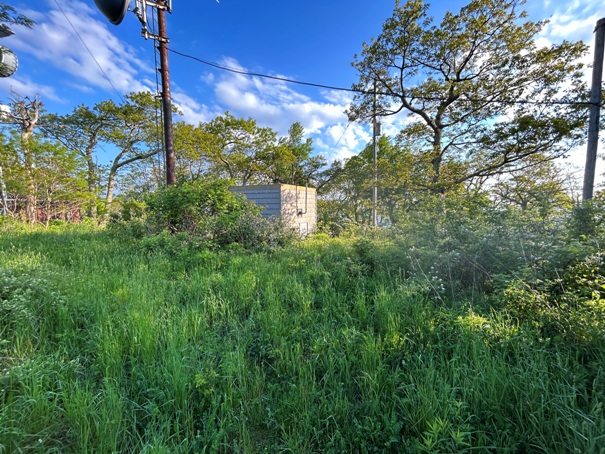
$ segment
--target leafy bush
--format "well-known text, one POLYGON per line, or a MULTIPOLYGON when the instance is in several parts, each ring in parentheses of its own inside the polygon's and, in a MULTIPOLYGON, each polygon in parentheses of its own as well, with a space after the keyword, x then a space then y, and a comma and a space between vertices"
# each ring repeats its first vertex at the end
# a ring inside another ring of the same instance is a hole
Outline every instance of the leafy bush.
POLYGON ((170 234, 170 233, 164 230, 156 234, 149 235, 141 240, 139 244, 145 250, 152 252, 161 252, 169 256, 179 256, 181 253, 186 252, 189 247, 191 242, 189 236, 185 233, 170 234))
POLYGON ((602 342, 605 335, 605 278, 605 265, 602 253, 597 253, 565 269, 559 278, 526 282, 519 280, 513 281, 504 292, 507 309, 522 322, 530 323, 539 329, 544 338, 576 345, 587 345, 602 342))
MULTIPOLYGON (((148 213, 147 221, 153 231, 188 234, 188 238, 179 238, 177 248, 182 248, 185 242, 195 246, 240 248, 248 250, 281 247, 291 243, 296 235, 279 218, 267 219, 261 215, 261 207, 228 190, 229 182, 223 180, 205 181, 193 180, 181 183, 149 196, 147 200, 148 213)), ((164 233, 147 238, 143 245, 148 249, 174 250, 174 242, 164 233)))
POLYGON ((601 193, 592 199, 574 208, 572 213, 567 222, 567 228, 576 238, 581 237, 595 236, 603 233, 603 229, 605 225, 605 194, 601 193))
POLYGON ((140 201, 134 200, 129 200, 122 203, 121 212, 121 220, 127 221, 144 218, 146 207, 145 203, 140 201))
POLYGON ((245 211, 229 213, 218 216, 212 220, 207 224, 209 232, 212 237, 212 241, 218 246, 224 246, 238 244, 245 249, 257 249, 283 247, 293 242, 296 237, 294 231, 286 226, 280 218, 275 218, 269 219, 265 218, 256 210, 245 210, 245 211))
POLYGON ((140 239, 146 236, 149 232, 146 223, 141 219, 131 219, 129 220, 113 219, 108 223, 107 227, 110 233, 122 238, 129 238, 140 239))
POLYGON ((224 180, 214 180, 208 181, 192 180, 182 182, 151 194, 146 201, 148 209, 148 221, 159 230, 167 229, 173 232, 181 232, 196 233, 201 224, 209 217, 244 211, 246 209, 251 209, 241 197, 228 190, 229 182, 224 180))

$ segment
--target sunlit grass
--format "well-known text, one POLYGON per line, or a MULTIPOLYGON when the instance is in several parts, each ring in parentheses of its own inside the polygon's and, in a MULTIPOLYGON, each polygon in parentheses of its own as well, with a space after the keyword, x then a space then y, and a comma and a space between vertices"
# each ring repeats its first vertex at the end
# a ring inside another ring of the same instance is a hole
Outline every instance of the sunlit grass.
POLYGON ((143 250, 135 243, 105 232, 81 228, 58 231, 5 231, 0 239, 0 452, 301 452, 598 452, 605 443, 605 356, 602 349, 580 352, 542 342, 530 326, 519 326, 506 313, 443 305, 415 282, 407 280, 397 269, 364 273, 346 240, 313 240, 285 250, 261 254, 200 251, 143 250))

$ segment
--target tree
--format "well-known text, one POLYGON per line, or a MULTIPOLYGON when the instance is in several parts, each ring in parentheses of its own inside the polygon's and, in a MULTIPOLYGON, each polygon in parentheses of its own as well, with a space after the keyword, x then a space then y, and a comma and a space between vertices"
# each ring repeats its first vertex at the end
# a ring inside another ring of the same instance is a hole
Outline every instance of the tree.
POLYGON ((276 147, 272 148, 267 155, 265 160, 264 171, 270 179, 272 183, 280 183, 296 185, 305 185, 310 183, 316 176, 320 168, 324 166, 326 162, 322 156, 311 156, 313 149, 313 143, 311 138, 304 139, 305 132, 303 127, 299 122, 295 122, 289 129, 287 137, 280 138, 276 147))
POLYGON ((35 157, 36 166, 35 171, 35 177, 37 184, 37 193, 38 207, 42 209, 44 216, 41 220, 47 227, 51 219, 58 218, 66 220, 70 218, 71 213, 78 212, 80 207, 92 196, 87 192, 86 169, 82 157, 75 152, 63 146, 59 143, 46 140, 40 140, 36 138, 32 143, 32 151, 35 157))
POLYGON ((115 146, 119 151, 110 164, 107 180, 106 193, 106 204, 109 212, 114 196, 116 178, 120 169, 134 162, 143 160, 151 157, 162 151, 158 146, 157 130, 155 122, 158 105, 158 100, 154 98, 153 94, 145 92, 125 94, 125 101, 118 106, 111 100, 101 102, 94 107, 98 115, 107 119, 107 125, 100 130, 100 136, 103 141, 115 146))
POLYGON ((535 155, 528 158, 537 162, 514 174, 509 176, 502 177, 494 184, 492 192, 497 203, 504 206, 515 206, 523 212, 535 212, 539 218, 543 222, 557 212, 567 212, 573 206, 573 199, 566 193, 566 185, 570 178, 563 168, 551 161, 544 161, 541 156, 535 155))
POLYGON ((372 174, 367 172, 366 164, 361 156, 355 156, 345 161, 334 161, 329 168, 322 173, 326 182, 321 186, 319 205, 320 222, 328 226, 341 226, 346 223, 353 224, 361 224, 370 222, 371 196, 370 187, 372 174))
POLYGON ((313 149, 312 138, 304 139, 305 130, 300 123, 295 123, 291 126, 287 137, 278 138, 275 131, 267 127, 259 127, 253 119, 236 118, 228 112, 212 121, 195 126, 183 123, 176 123, 174 128, 175 134, 174 144, 177 163, 177 172, 180 178, 193 179, 210 174, 214 177, 226 178, 240 184, 280 183, 302 185, 308 184, 316 177, 319 170, 326 163, 322 156, 311 156, 313 149))
POLYGON ((94 200, 98 195, 101 176, 101 170, 95 155, 95 151, 102 137, 102 132, 111 126, 110 116, 107 109, 101 109, 99 104, 92 109, 83 105, 74 108, 71 114, 60 116, 55 114, 45 115, 43 120, 44 124, 42 129, 46 136, 54 138, 68 149, 73 151, 85 159, 87 169, 86 180, 91 202, 88 208, 88 216, 96 217, 96 204, 94 200))
POLYGON ((16 209, 16 204, 14 198, 9 205, 9 195, 6 182, 5 170, 12 169, 17 165, 15 157, 16 154, 12 143, 10 137, 6 135, 5 131, 0 131, 0 197, 2 204, 2 209, 1 213, 4 215, 12 215, 16 209))
POLYGON ((32 135, 27 142, 28 147, 24 148, 20 132, 13 130, 11 134, 3 139, 0 155, 0 161, 7 172, 3 172, 3 206, 6 212, 12 214, 19 211, 19 207, 24 199, 26 203, 26 218, 31 222, 30 206, 27 202, 33 197, 35 201, 33 212, 35 221, 48 223, 52 218, 68 218, 71 213, 79 212, 79 208, 88 198, 86 191, 85 166, 80 156, 56 142, 50 141, 37 134, 32 135), (14 203, 9 207, 7 194, 11 194, 14 203), (31 164, 26 166, 26 158, 31 164))
POLYGON ((25 184, 26 214, 27 221, 31 224, 36 223, 36 206, 37 202, 36 195, 35 161, 31 147, 31 140, 41 115, 43 103, 38 97, 32 98, 19 96, 15 94, 12 100, 10 112, 7 114, 10 121, 18 126, 20 131, 20 138, 15 148, 18 150, 19 158, 19 164, 23 171, 23 180, 25 184))
POLYGON ((213 174, 233 181, 242 185, 267 182, 267 178, 263 172, 266 159, 273 151, 277 138, 276 133, 270 128, 263 128, 258 126, 255 120, 251 119, 236 118, 227 111, 226 113, 205 124, 204 129, 210 139, 207 144, 206 155, 213 174))
POLYGON ((27 17, 17 12, 17 10, 13 7, 0 2, 0 24, 11 24, 24 26, 28 28, 32 28, 35 23, 27 17))
MULTIPOLYGON (((331 209, 333 213, 326 217, 341 217, 355 223, 370 223, 371 219, 373 178, 373 148, 371 142, 359 154, 342 163, 337 161, 322 175, 328 180, 320 190, 324 200, 330 199, 331 209)), ((415 163, 411 153, 395 144, 386 136, 381 136, 377 144, 378 213, 382 223, 393 224, 397 222, 400 213, 407 210, 413 205, 413 201, 418 195, 413 193, 417 188, 415 181, 415 163)), ((338 222, 335 218, 330 222, 338 222)))
POLYGON ((416 153, 424 164, 426 186, 436 193, 443 193, 452 187, 470 179, 500 174, 513 170, 517 163, 532 155, 540 155, 547 159, 562 155, 578 141, 584 118, 569 102, 577 100, 585 91, 581 72, 582 64, 577 61, 586 51, 585 44, 565 42, 548 47, 538 48, 533 40, 546 23, 525 21, 526 14, 520 10, 525 0, 473 0, 456 15, 448 11, 439 26, 432 25, 432 19, 427 16, 427 5, 421 0, 409 0, 403 5, 397 1, 393 14, 384 24, 382 32, 377 39, 363 45, 361 56, 356 56, 353 64, 359 72, 359 82, 353 87, 363 92, 357 94, 348 112, 351 119, 366 120, 373 118, 373 85, 377 87, 377 114, 383 116, 406 112, 412 116, 398 136, 400 144, 416 153))
POLYGON ((173 128, 177 178, 181 180, 199 179, 205 175, 209 171, 210 165, 210 161, 208 155, 208 150, 212 147, 214 139, 212 135, 205 130, 204 125, 200 123, 196 126, 183 122, 175 122, 173 128))

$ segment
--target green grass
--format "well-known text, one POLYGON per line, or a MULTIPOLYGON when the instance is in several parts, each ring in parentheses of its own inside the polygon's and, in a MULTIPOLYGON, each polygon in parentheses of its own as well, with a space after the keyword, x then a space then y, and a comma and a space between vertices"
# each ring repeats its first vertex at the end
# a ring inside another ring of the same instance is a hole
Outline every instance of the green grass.
POLYGON ((138 243, 80 226, 53 231, 5 230, 0 238, 0 452, 81 453, 142 452, 149 453, 280 452, 491 452, 580 453, 605 452, 605 350, 601 344, 580 351, 542 341, 531 326, 520 326, 504 312, 444 306, 419 284, 408 280, 394 267, 369 273, 355 260, 350 241, 317 239, 274 253, 212 252, 138 243))

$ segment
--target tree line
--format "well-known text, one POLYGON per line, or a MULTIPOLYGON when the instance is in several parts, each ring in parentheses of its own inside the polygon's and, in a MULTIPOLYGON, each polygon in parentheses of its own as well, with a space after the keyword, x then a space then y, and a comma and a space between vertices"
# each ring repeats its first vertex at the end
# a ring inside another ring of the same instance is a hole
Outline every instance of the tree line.
MULTIPOLYGON (((284 138, 270 127, 260 127, 253 118, 237 118, 228 112, 198 126, 177 121, 173 128, 178 180, 225 179, 234 184, 283 183, 316 186, 320 197, 320 216, 326 226, 369 223, 372 208, 371 191, 376 175, 379 197, 377 207, 382 225, 395 225, 412 211, 451 199, 469 200, 480 196, 499 206, 516 206, 523 211, 534 210, 542 219, 573 204, 574 198, 566 188, 571 179, 555 161, 582 143, 585 134, 587 89, 580 60, 588 50, 583 42, 566 42, 539 47, 535 41, 547 23, 527 20, 522 0, 473 0, 457 13, 447 12, 438 25, 428 15, 428 5, 421 0, 396 1, 392 16, 386 20, 379 36, 364 45, 352 63, 359 73, 355 96, 347 111, 351 121, 366 122, 403 113, 409 114, 397 134, 378 140, 377 161, 374 165, 371 144, 352 159, 330 163, 316 153, 300 122, 293 124, 284 138)), ((91 106, 79 105, 66 115, 45 113, 41 99, 13 95, 10 111, 4 118, 14 124, 1 130, 0 181, 4 213, 24 216, 32 224, 38 220, 42 205, 45 222, 74 207, 84 215, 103 218, 114 209, 117 181, 120 199, 140 199, 162 186, 161 137, 158 121, 158 100, 150 93, 128 93, 120 103, 109 100, 91 106)))
MULTIPOLYGON (((116 192, 116 181, 121 180, 119 194, 124 198, 141 198, 161 186, 163 179, 160 160, 162 147, 156 119, 158 102, 150 92, 128 93, 121 104, 110 100, 100 102, 91 107, 83 105, 75 107, 69 115, 45 114, 41 99, 14 95, 6 119, 15 126, 3 128, 1 136, 3 207, 6 214, 23 215, 30 224, 38 220, 39 207, 49 210, 50 216, 44 215, 45 221, 74 206, 90 217, 102 216, 111 212, 116 192)), ((194 125, 176 121, 174 127, 178 177, 180 181, 209 178, 229 180, 233 184, 253 184, 270 183, 311 184, 326 162, 321 156, 312 156, 312 140, 304 138, 304 128, 298 123, 292 124, 286 137, 281 137, 271 128, 261 127, 251 118, 237 118, 227 112, 210 121, 194 125)))

